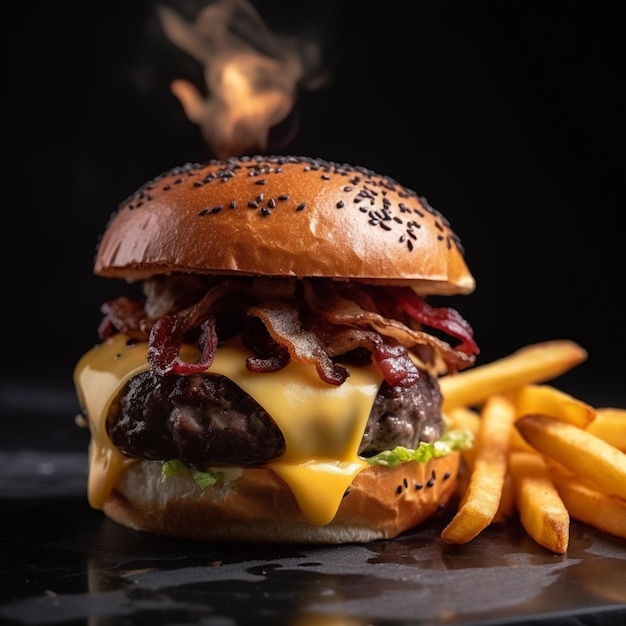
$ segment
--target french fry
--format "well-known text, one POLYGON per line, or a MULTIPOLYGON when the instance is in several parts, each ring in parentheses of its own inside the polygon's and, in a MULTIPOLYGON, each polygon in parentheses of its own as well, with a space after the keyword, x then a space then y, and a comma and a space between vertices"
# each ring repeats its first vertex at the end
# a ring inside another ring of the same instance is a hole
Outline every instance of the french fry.
POLYGON ((564 475, 560 473, 553 473, 552 478, 561 498, 565 504, 571 517, 605 532, 621 538, 626 538, 626 500, 617 497, 601 490, 577 477, 564 475))
POLYGON ((515 416, 514 405, 503 396, 493 395, 486 402, 481 413, 481 425, 475 445, 476 455, 473 470, 469 478, 469 484, 456 513, 447 526, 442 530, 441 538, 448 543, 461 544, 470 541, 492 522, 497 512, 501 497, 507 468, 507 455, 511 429, 515 416))
POLYGON ((588 425, 586 431, 611 444, 623 452, 626 452, 626 409, 606 407, 607 408, 596 408, 596 419, 588 425))
POLYGON ((524 384, 514 395, 514 401, 518 416, 529 414, 541 414, 549 416, 585 429, 595 418, 595 411, 593 407, 578 399, 550 385, 544 384, 524 384))
POLYGON ((492 523, 503 523, 514 514, 515 507, 515 488, 512 476, 508 470, 505 474, 500 501, 496 512, 492 521, 492 523))
POLYGON ((535 452, 534 448, 526 442, 517 429, 513 428, 511 432, 511 435, 509 447, 511 451, 535 452))
POLYGON ((525 384, 545 382, 564 373, 587 358, 587 352, 576 343, 568 340, 554 340, 526 346, 500 359, 467 370, 443 377, 439 380, 442 393, 444 410, 459 406, 480 406, 492 395, 507 393, 525 384))
POLYGON ((539 415, 529 415, 519 418, 514 425, 526 441, 538 451, 553 459, 576 474, 586 479, 606 491, 626 500, 626 454, 587 431, 547 416, 539 415))
POLYGON ((563 554, 568 550, 570 518, 568 511, 555 486, 541 455, 535 452, 510 452, 509 459, 509 469, 513 479, 516 507, 519 513, 521 523, 528 534, 540 545, 558 554, 563 554))

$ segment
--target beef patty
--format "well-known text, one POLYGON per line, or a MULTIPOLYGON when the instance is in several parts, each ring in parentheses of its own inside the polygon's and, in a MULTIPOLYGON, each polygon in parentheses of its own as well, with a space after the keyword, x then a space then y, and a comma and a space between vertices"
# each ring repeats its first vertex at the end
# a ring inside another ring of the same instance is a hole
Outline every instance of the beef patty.
MULTIPOLYGON (((112 407, 107 420, 107 430, 112 441, 125 455, 152 460, 180 459, 201 468, 218 465, 255 466, 282 456, 286 448, 282 433, 270 415, 252 398, 227 377, 209 374, 159 377, 150 369, 130 380, 112 407)), ((420 441, 433 442, 441 436, 443 428, 441 413, 442 398, 437 379, 422 371, 417 383, 409 387, 396 387, 383 382, 376 397, 359 450, 360 455, 366 457, 399 445, 416 449, 420 441)))

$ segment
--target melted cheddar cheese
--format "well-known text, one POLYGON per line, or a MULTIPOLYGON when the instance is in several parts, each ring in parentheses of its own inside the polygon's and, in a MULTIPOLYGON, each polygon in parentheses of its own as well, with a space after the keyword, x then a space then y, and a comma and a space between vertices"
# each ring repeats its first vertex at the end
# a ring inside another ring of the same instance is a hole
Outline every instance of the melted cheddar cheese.
MULTIPOLYGON (((355 477, 366 465, 357 453, 372 406, 383 377, 375 365, 352 368, 347 379, 342 385, 334 386, 321 381, 313 365, 292 362, 277 372, 260 374, 248 372, 244 361, 251 354, 238 344, 229 344, 219 348, 208 372, 224 375, 236 383, 262 406, 272 417, 282 431, 286 444, 285 455, 265 465, 282 477, 292 490, 304 516, 313 524, 324 525, 332 521, 345 492, 355 477)), ((135 461, 121 454, 113 445, 106 432, 106 418, 127 380, 150 368, 147 362, 148 343, 131 343, 124 334, 118 334, 87 352, 75 367, 75 382, 79 399, 88 419, 91 433, 88 496, 91 506, 100 510, 108 498, 120 473, 126 465, 135 461)), ((198 351, 192 346, 182 346, 181 358, 194 363, 198 357, 198 351)))

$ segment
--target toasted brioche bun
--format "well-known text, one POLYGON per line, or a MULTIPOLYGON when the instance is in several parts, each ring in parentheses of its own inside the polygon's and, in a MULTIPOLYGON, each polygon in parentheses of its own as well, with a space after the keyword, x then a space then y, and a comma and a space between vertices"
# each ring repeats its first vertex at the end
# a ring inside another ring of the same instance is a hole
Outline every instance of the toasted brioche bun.
POLYGON ((380 284, 409 285, 420 295, 470 293, 476 284, 465 263, 461 243, 444 217, 417 194, 393 180, 364 168, 301 157, 253 157, 186 165, 173 169, 144 185, 118 208, 99 244, 95 264, 95 274, 135 281, 156 275, 176 273, 303 277, 323 277, 340 280, 358 280, 380 284))
POLYGON ((343 543, 361 543, 393 537, 417 526, 443 509, 454 493, 458 482, 460 455, 456 452, 448 456, 431 459, 428 463, 410 462, 391 468, 375 465, 369 466, 358 474, 344 498, 332 523, 321 526, 311 524, 302 516, 290 488, 270 469, 232 469, 230 478, 220 487, 201 490, 191 477, 175 477, 162 482, 160 462, 139 461, 128 466, 118 480, 111 497, 104 506, 104 513, 116 522, 134 529, 175 538, 205 542, 338 544, 343 543))

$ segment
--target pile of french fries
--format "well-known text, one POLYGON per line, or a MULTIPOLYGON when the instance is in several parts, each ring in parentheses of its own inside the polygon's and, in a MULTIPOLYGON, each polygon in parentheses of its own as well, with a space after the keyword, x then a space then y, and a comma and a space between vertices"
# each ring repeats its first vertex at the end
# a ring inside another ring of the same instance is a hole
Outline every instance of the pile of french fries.
POLYGON ((526 532, 541 546, 558 554, 567 553, 571 518, 618 537, 626 538, 626 408, 595 408, 547 383, 587 359, 587 352, 573 341, 559 340, 529 345, 501 359, 440 379, 445 412, 455 428, 470 430, 474 436, 474 447, 462 453, 465 469, 460 482, 459 508, 440 535, 446 543, 461 544, 470 541, 491 524, 504 521, 516 514, 526 532))

